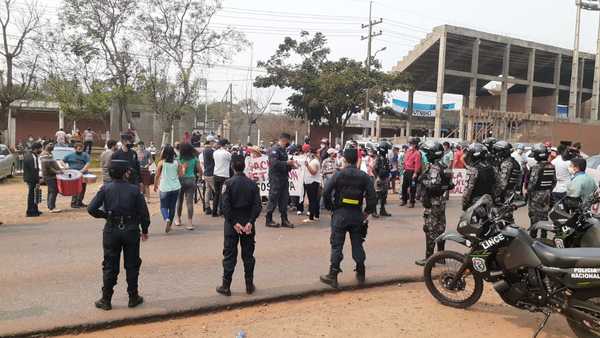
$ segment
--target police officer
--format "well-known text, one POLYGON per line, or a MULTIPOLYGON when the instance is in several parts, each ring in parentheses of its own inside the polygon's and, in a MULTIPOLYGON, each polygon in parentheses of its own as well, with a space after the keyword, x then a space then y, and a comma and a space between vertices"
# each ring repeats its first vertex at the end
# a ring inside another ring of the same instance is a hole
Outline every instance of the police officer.
POLYGON ((269 198, 266 213, 266 227, 283 227, 294 228, 293 224, 289 222, 287 214, 287 206, 289 198, 289 178, 288 174, 290 170, 296 166, 296 161, 288 159, 286 150, 290 142, 290 135, 286 133, 282 133, 277 144, 271 150, 269 158, 270 162, 269 173, 269 183, 270 187, 269 194, 269 198), (281 224, 274 223, 272 215, 277 206, 281 215, 281 224))
POLYGON ((142 189, 141 180, 140 168, 140 164, 136 152, 132 149, 134 140, 132 135, 129 133, 122 133, 121 136, 121 147, 113 153, 112 158, 114 160, 122 160, 127 161, 130 169, 128 174, 127 181, 131 184, 138 186, 142 189))
POLYGON ((340 265, 343 258, 343 247, 347 231, 349 231, 352 249, 352 256, 356 264, 356 278, 362 284, 365 280, 365 267, 364 263, 366 258, 363 246, 367 231, 366 217, 375 211, 377 199, 372 183, 368 175, 357 168, 358 150, 354 148, 349 148, 344 151, 344 155, 347 165, 344 169, 335 174, 328 182, 323 193, 326 208, 333 211, 331 222, 331 234, 330 238, 331 250, 330 269, 328 274, 320 277, 322 282, 336 288, 338 287, 337 274, 341 272, 340 265), (362 210, 363 199, 366 199, 366 208, 362 210))
MULTIPOLYGON (((426 248, 425 259, 418 260, 414 263, 423 267, 426 264, 427 260, 434 252, 436 239, 445 232, 446 226, 446 204, 445 193, 453 188, 451 173, 442 161, 444 150, 443 145, 436 141, 431 140, 423 143, 420 148, 427 156, 429 164, 420 178, 420 182, 424 190, 423 198, 424 214, 424 225, 423 230, 426 236, 426 248)), ((444 243, 438 243, 438 251, 444 251, 444 243)))
POLYGON ((493 137, 488 137, 482 141, 482 144, 487 148, 488 152, 486 156, 486 161, 496 170, 497 170, 499 166, 499 162, 495 156, 494 150, 494 146, 498 141, 499 140, 493 137))
POLYGON ((119 272, 121 250, 123 252, 129 298, 129 308, 135 307, 143 303, 143 299, 138 292, 138 277, 141 264, 140 251, 140 238, 145 242, 148 238, 148 228, 150 224, 149 212, 144 198, 138 187, 127 182, 127 177, 131 171, 129 166, 129 162, 121 160, 112 160, 109 171, 112 181, 102 186, 88 207, 88 213, 95 218, 105 218, 106 222, 103 233, 103 247, 104 253, 102 298, 94 304, 98 309, 111 310, 111 300, 119 272))
POLYGON ((230 287, 238 255, 238 242, 241 247, 241 254, 244 265, 246 288, 247 294, 251 294, 256 290, 253 281, 253 277, 255 262, 254 254, 255 246, 255 222, 261 211, 261 200, 258 187, 255 182, 244 175, 245 164, 244 157, 236 154, 232 156, 231 166, 236 174, 225 182, 221 202, 221 209, 225 218, 224 229, 223 269, 224 269, 222 285, 217 288, 217 292, 227 296, 231 295, 230 287))
MULTIPOLYGON (((375 177, 375 189, 380 207, 379 216, 386 217, 392 216, 386 211, 385 207, 387 200, 391 170, 388 158, 388 153, 392 146, 388 141, 381 141, 377 150, 377 158, 373 170, 375 177)), ((376 213, 372 214, 375 218, 376 213)))
MULTIPOLYGON (((528 212, 531 226, 540 221, 547 221, 551 202, 551 193, 556 184, 556 174, 554 166, 548 160, 550 154, 549 150, 545 145, 540 143, 533 146, 530 156, 538 162, 530 168, 527 189, 527 195, 529 202, 529 208, 528 212)), ((537 231, 531 230, 530 235, 534 238, 538 237, 537 231)), ((541 236, 546 239, 546 232, 542 230, 541 236)))
POLYGON ((464 159, 467 167, 468 179, 463 196, 462 203, 463 212, 465 211, 478 199, 482 196, 487 194, 494 197, 494 189, 496 180, 494 170, 491 165, 487 162, 488 156, 488 150, 483 144, 477 143, 473 143, 466 148, 464 159))
MULTIPOLYGON (((497 173, 497 177, 495 189, 495 199, 497 204, 503 204, 510 195, 516 193, 520 189, 520 185, 523 176, 520 164, 511 156, 512 150, 512 145, 505 141, 498 141, 493 146, 493 152, 499 164, 497 173)), ((514 221, 512 214, 507 214, 507 221, 514 221)))

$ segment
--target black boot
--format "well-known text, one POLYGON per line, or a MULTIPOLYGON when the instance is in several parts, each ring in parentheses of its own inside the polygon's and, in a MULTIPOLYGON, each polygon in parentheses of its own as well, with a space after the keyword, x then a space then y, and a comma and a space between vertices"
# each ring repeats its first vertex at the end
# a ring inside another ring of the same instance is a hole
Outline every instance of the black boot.
POLYGON ((102 298, 95 302, 95 304, 96 308, 108 311, 112 309, 111 301, 113 293, 113 290, 109 290, 104 288, 102 288, 102 298))
POLYGON ((425 266, 430 256, 431 257, 433 254, 433 252, 435 248, 435 242, 432 246, 430 243, 426 243, 426 251, 425 258, 420 260, 415 261, 415 264, 421 266, 425 266))
POLYGON ((357 264, 356 269, 355 267, 356 274, 356 278, 359 284, 359 285, 363 285, 365 282, 366 277, 365 276, 365 265, 363 264, 357 264))
POLYGON ((223 281, 222 285, 216 288, 216 291, 220 294, 224 295, 225 296, 231 296, 231 292, 230 287, 231 281, 223 280, 223 281))
POLYGON ((256 288, 254 284, 252 279, 246 279, 246 293, 249 295, 253 294, 255 292, 256 288))
POLYGON ((332 267, 327 275, 324 275, 320 276, 320 281, 336 289, 338 288, 338 281, 337 276, 340 271, 341 270, 332 267))
POLYGON ((282 220, 281 227, 292 228, 294 228, 294 224, 293 224, 286 218, 282 218, 282 220))
POLYGON ((129 298, 128 307, 131 308, 132 308, 136 307, 144 302, 144 301, 143 297, 140 296, 137 290, 135 291, 129 292, 129 298))
POLYGON ((382 207, 380 210, 380 216, 385 217, 391 217, 392 215, 388 213, 385 209, 385 208, 382 207))
POLYGON ((273 222, 272 218, 272 214, 267 214, 266 217, 266 222, 265 226, 267 227, 278 228, 280 227, 280 224, 273 222))

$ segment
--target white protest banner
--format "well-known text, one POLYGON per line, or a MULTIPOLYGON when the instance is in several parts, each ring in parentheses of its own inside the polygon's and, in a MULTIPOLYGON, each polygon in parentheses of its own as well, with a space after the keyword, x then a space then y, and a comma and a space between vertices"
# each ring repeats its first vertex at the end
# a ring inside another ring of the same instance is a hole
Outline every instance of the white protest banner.
POLYGON ((451 195, 460 196, 463 194, 467 184, 468 178, 467 170, 465 169, 454 169, 452 170, 453 178, 453 182, 455 186, 453 190, 449 191, 451 195))
MULTIPOLYGON (((257 182, 261 196, 268 196, 270 187, 268 176, 269 167, 270 167, 268 156, 264 155, 258 157, 250 157, 246 158, 246 168, 245 173, 247 177, 257 182)), ((304 192, 303 189, 303 172, 301 168, 299 169, 292 169, 289 173, 289 192, 290 196, 302 196, 304 192)))

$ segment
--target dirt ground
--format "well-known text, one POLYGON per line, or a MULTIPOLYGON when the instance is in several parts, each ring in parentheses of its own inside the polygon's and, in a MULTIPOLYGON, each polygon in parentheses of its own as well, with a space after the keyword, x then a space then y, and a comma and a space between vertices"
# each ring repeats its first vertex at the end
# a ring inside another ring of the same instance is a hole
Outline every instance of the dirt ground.
MULTIPOLYGON (((43 214, 39 217, 25 218, 27 202, 27 185, 22 181, 22 177, 16 177, 10 179, 0 180, 0 221, 6 224, 27 224, 44 223, 52 221, 68 220, 72 221, 77 220, 89 220, 90 216, 85 209, 74 209, 70 208, 70 204, 71 198, 59 195, 57 199, 57 208, 63 211, 60 213, 50 214, 46 205, 47 190, 47 186, 41 186, 44 200, 38 207, 43 214)), ((154 215, 159 213, 159 199, 157 193, 151 192, 148 206, 151 214, 154 215)), ((100 180, 95 183, 87 186, 86 194, 84 200, 86 204, 90 202, 101 185, 100 180)))
MULTIPOLYGON (((87 338, 126 337, 235 337, 239 331, 244 330, 248 338, 259 337, 451 337, 480 338, 531 337, 541 320, 543 315, 530 313, 506 306, 490 288, 486 289, 480 302, 468 310, 460 310, 442 306, 431 297, 422 282, 388 287, 340 293, 228 311, 212 314, 149 324, 136 325, 68 337, 87 338)), ((555 314, 539 338, 560 338, 573 336, 564 319, 555 314)))

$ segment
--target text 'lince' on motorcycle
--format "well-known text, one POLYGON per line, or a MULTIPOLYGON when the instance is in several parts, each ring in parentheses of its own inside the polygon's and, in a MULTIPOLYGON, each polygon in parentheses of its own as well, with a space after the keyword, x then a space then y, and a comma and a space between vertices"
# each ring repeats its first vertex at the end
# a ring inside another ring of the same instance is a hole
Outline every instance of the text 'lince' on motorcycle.
MULTIPOLYGON (((600 337, 600 248, 556 248, 534 239, 524 230, 513 224, 507 223, 505 215, 527 204, 514 202, 510 197, 502 207, 496 207, 490 195, 484 195, 461 216, 457 229, 458 233, 446 233, 439 237, 437 241, 454 241, 469 249, 465 254, 454 251, 441 251, 430 257, 424 269, 424 274, 426 285, 431 294, 442 304, 457 308, 467 308, 476 303, 482 295, 484 280, 491 283, 505 303, 517 308, 545 314, 545 318, 535 333, 534 338, 540 333, 552 313, 559 313, 565 316, 569 325, 578 337, 600 337)), ((556 234, 556 228, 546 224, 545 229, 556 234)), ((579 214, 573 221, 585 219, 579 214)))

